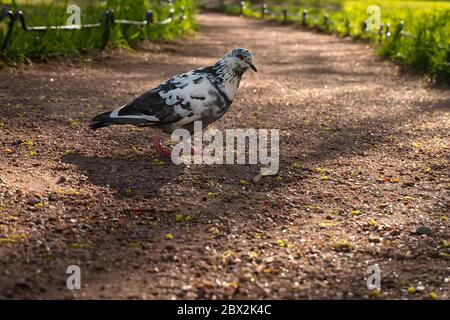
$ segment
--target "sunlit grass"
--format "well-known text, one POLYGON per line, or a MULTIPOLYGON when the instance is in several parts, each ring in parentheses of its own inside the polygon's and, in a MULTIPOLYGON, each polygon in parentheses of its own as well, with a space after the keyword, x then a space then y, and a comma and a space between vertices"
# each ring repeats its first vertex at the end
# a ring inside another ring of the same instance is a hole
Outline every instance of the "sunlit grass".
MULTIPOLYGON (((17 21, 11 42, 6 51, 0 54, 8 60, 21 61, 26 58, 40 58, 61 55, 66 56, 79 55, 89 51, 101 49, 103 43, 102 38, 103 28, 75 30, 49 30, 45 32, 27 32, 22 30, 17 21)), ((170 39, 194 29, 193 11, 194 5, 194 0, 179 0, 174 2, 175 15, 180 15, 182 6, 190 10, 186 11, 187 19, 181 21, 177 19, 172 23, 167 25, 136 26, 122 25, 117 25, 112 29, 108 44, 112 47, 131 47, 133 43, 147 39, 170 39)), ((116 19, 139 20, 144 20, 146 11, 150 9, 154 12, 155 21, 163 20, 168 17, 169 7, 165 1, 162 6, 158 0, 112 0, 102 1, 87 0, 76 2, 81 9, 81 24, 88 24, 95 23, 99 21, 103 12, 107 9, 113 9, 116 19)), ((68 17, 67 6, 74 2, 64 1, 9 1, 8 7, 17 10, 22 10, 26 17, 27 25, 35 26, 65 25, 68 17)), ((8 18, 0 24, 0 44, 2 44, 5 36, 8 18)))
MULTIPOLYGON (((308 9, 307 26, 319 28, 343 36, 374 40, 378 45, 378 50, 380 54, 406 65, 412 66, 416 69, 434 76, 436 80, 450 83, 450 1, 410 1, 362 0, 358 1, 350 0, 331 0, 275 1, 266 1, 270 11, 276 13, 276 19, 282 20, 282 9, 287 9, 289 13, 289 20, 302 24, 302 14, 304 9, 308 9), (382 25, 390 24, 392 36, 389 38, 383 37, 379 44, 379 35, 363 32, 361 27, 363 22, 369 17, 367 9, 371 4, 380 6, 381 21, 382 25), (404 24, 404 31, 415 37, 404 37, 396 33, 402 20, 404 24), (329 15, 329 24, 325 25, 324 15, 329 15)), ((243 15, 257 18, 261 17, 260 2, 248 3, 243 15)), ((240 8, 237 4, 223 9, 228 12, 234 14, 240 13, 240 8)))

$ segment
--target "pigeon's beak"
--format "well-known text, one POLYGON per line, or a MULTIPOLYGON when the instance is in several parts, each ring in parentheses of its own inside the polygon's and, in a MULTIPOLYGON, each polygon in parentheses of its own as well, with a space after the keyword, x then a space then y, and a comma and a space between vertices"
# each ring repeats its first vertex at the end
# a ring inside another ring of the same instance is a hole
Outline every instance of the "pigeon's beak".
POLYGON ((257 72, 257 68, 250 62, 247 62, 248 64, 252 69, 253 70, 256 72, 257 72))

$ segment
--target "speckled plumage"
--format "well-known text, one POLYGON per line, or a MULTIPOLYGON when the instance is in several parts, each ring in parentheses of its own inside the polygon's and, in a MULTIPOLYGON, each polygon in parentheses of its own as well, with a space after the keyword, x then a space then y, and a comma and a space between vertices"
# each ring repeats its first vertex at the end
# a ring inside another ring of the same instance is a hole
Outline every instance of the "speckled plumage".
POLYGON ((185 128, 192 132, 194 121, 201 120, 204 128, 224 115, 228 110, 237 92, 242 75, 250 68, 257 71, 252 62, 252 54, 247 49, 237 48, 229 52, 214 65, 193 70, 183 74, 177 75, 161 84, 157 87, 148 91, 129 103, 112 111, 98 115, 92 120, 91 129, 96 129, 116 124, 124 124, 152 126, 169 133, 178 128, 185 128))

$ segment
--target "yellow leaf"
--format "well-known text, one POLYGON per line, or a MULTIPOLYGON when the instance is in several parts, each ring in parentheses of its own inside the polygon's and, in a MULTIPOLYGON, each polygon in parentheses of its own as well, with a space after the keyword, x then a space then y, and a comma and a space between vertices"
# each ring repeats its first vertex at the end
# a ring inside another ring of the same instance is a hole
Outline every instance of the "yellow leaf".
POLYGON ((246 179, 242 179, 238 182, 242 185, 245 185, 249 184, 248 181, 244 180, 246 179))
POLYGON ((323 211, 321 207, 318 205, 308 205, 310 206, 306 206, 304 207, 310 209, 314 211, 321 212, 323 211))
POLYGON ((76 126, 80 125, 80 121, 76 119, 74 120, 70 119, 69 121, 72 126, 76 126))
POLYGON ((0 238, 0 243, 16 243, 16 240, 15 239, 5 238, 0 238))
POLYGON ((208 180, 207 183, 209 187, 214 187, 216 183, 215 182, 214 180, 208 180))
POLYGON ((295 162, 294 162, 290 164, 290 167, 294 169, 297 169, 301 167, 301 165, 299 163, 295 162))
POLYGON ((358 210, 352 210, 351 213, 353 216, 357 216, 361 214, 362 213, 358 210))
POLYGON ((235 255, 236 254, 232 251, 230 250, 228 250, 224 252, 221 257, 222 261, 224 261, 224 262, 229 258, 235 255))
POLYGON ((324 168, 320 167, 315 167, 314 170, 316 173, 323 174, 327 174, 328 172, 328 170, 324 168))
POLYGON ((407 290, 408 294, 414 294, 416 292, 416 288, 412 287, 409 287, 407 290))
POLYGON ((165 161, 160 159, 155 159, 152 161, 155 165, 159 166, 163 166, 165 163, 165 161))
POLYGON ((172 233, 169 233, 165 235, 165 237, 167 240, 171 240, 175 238, 174 237, 172 233))
POLYGON ((73 249, 87 249, 91 247, 91 245, 87 243, 72 243, 71 246, 73 249))
POLYGON ((286 245, 285 241, 280 239, 276 241, 279 246, 281 247, 285 247, 286 245))
POLYGON ((370 291, 369 296, 372 297, 376 298, 380 296, 381 295, 381 291, 377 289, 374 289, 370 291))
POLYGON ((67 192, 68 195, 79 196, 81 194, 80 191, 74 190, 70 190, 72 191, 67 192))
POLYGON ((38 209, 42 208, 47 204, 43 203, 37 203, 33 206, 38 209))
POLYGON ((140 243, 138 242, 130 242, 132 243, 128 243, 128 247, 131 248, 136 249, 134 248, 138 248, 140 247, 140 243))
POLYGON ((217 236, 217 234, 218 236, 220 232, 218 228, 214 227, 210 228, 209 230, 212 234, 217 236))
POLYGON ((392 178, 391 181, 391 182, 396 183, 400 182, 401 181, 400 177, 394 177, 396 178, 392 178))
POLYGON ((324 228, 337 226, 339 224, 338 222, 334 222, 326 220, 324 221, 323 222, 319 224, 319 226, 324 228))
POLYGON ((223 287, 228 288, 237 288, 238 286, 239 285, 235 282, 227 282, 225 280, 222 284, 223 287))
POLYGON ((428 296, 429 296, 429 298, 433 300, 437 300, 438 298, 438 296, 436 292, 430 292, 428 296))
POLYGON ((349 252, 354 247, 345 239, 342 240, 334 244, 334 248, 339 251, 344 252, 349 252))
POLYGON ((23 146, 28 146, 29 148, 33 147, 33 142, 30 140, 26 141, 25 141, 20 144, 23 146))

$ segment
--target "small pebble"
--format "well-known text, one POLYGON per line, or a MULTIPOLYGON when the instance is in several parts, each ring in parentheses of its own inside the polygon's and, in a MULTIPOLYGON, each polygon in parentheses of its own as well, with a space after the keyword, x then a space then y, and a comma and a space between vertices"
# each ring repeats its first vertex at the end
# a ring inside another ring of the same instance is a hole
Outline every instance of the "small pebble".
POLYGON ((67 178, 65 176, 61 176, 61 178, 60 176, 57 182, 57 184, 59 184, 63 183, 67 181, 67 178))
POLYGON ((27 203, 30 205, 34 205, 40 202, 39 199, 35 198, 36 197, 32 197, 28 199, 27 203))
POLYGON ((425 287, 421 285, 419 286, 417 286, 416 289, 417 291, 421 292, 425 291, 425 287))
POLYGON ((256 175, 253 177, 252 177, 251 181, 255 184, 259 183, 261 180, 262 176, 259 174, 257 175, 256 175))
POLYGON ((173 252, 176 251, 176 246, 171 244, 169 244, 165 246, 165 250, 169 252, 173 252))
POLYGON ((429 227, 422 225, 424 226, 421 226, 416 229, 416 233, 420 235, 431 235, 432 233, 432 229, 429 227))

